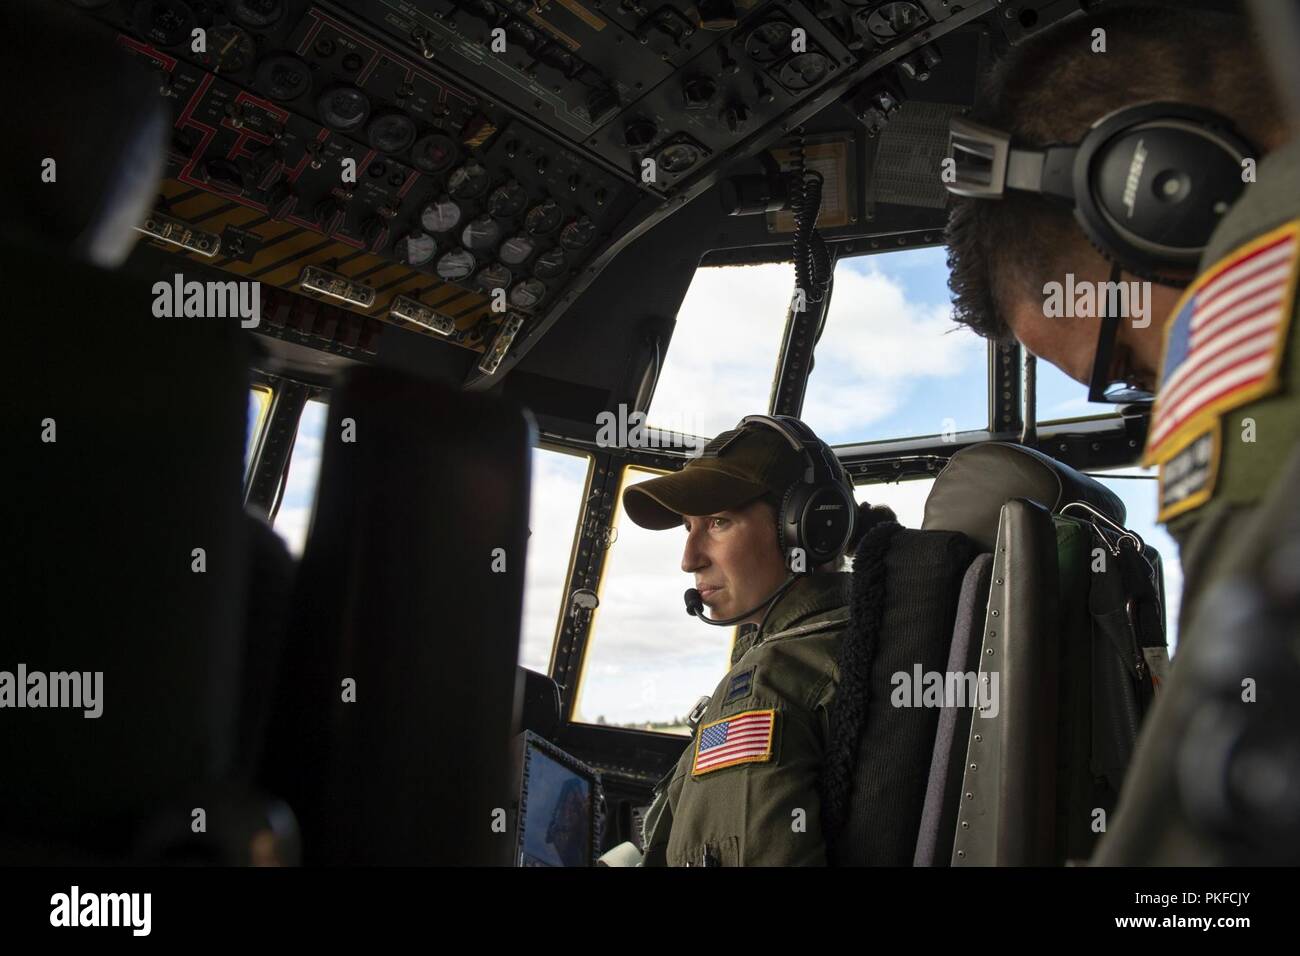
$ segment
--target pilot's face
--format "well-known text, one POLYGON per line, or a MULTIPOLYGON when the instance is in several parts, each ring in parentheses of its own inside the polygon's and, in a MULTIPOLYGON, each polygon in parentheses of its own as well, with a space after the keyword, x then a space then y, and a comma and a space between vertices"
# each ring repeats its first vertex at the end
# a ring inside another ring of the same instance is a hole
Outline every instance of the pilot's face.
MULTIPOLYGON (((1023 346, 1037 357, 1054 365, 1067 375, 1085 386, 1089 383, 1100 330, 1100 317, 1048 316, 1044 314, 1044 298, 1021 299, 1006 317, 1013 333, 1023 346)), ((1112 355, 1108 381, 1123 381, 1151 392, 1155 392, 1162 355, 1164 325, 1182 294, 1182 289, 1150 282, 1149 314, 1144 319, 1123 319, 1117 332, 1112 355)), ((1094 252, 1082 270, 1075 273, 1075 286, 1084 281, 1103 283, 1109 280, 1109 264, 1094 252)), ((1135 281, 1135 277, 1125 272, 1120 281, 1135 281)))
MULTIPOLYGON (((694 584, 711 618, 730 618, 761 602, 784 582, 787 571, 778 546, 773 511, 765 502, 756 501, 739 509, 703 516, 683 516, 687 536, 681 565, 682 570, 694 576, 694 584)), ((756 622, 761 618, 761 610, 750 619, 756 622)))

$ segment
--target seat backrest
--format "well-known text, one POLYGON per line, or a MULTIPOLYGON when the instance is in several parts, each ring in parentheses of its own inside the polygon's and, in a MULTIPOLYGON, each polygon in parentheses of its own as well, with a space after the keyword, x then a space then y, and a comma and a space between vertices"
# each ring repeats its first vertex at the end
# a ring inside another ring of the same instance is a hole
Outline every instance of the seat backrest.
MULTIPOLYGON (((931 751, 941 710, 924 704, 921 695, 927 674, 941 673, 947 662, 964 577, 978 549, 961 533, 900 529, 893 534, 882 562, 863 562, 861 547, 854 563, 854 596, 849 628, 843 640, 869 648, 871 660, 865 705, 866 710, 851 775, 850 798, 844 826, 830 844, 830 860, 837 865, 910 865, 913 859, 930 770, 931 751), (873 592, 880 594, 879 624, 873 627, 868 610, 873 592)), ((845 699, 832 711, 832 723, 840 721, 850 702, 845 699)))
POLYGON ((301 821, 304 863, 478 864, 506 860, 508 853, 490 824, 495 810, 509 807, 510 739, 515 706, 533 425, 522 411, 489 396, 460 392, 381 368, 350 370, 331 397, 316 503, 298 574, 294 605, 260 772, 266 789, 286 799, 301 821))
POLYGON ((980 688, 996 688, 992 709, 975 717, 972 707, 944 719, 934 756, 916 862, 923 865, 970 864, 1048 864, 1087 856, 1095 839, 1095 808, 1110 809, 1139 721, 1135 694, 1124 677, 1134 658, 1116 650, 1114 611, 1099 617, 1099 593, 1115 598, 1119 564, 1097 559, 1107 543, 1094 523, 1077 519, 1068 505, 1080 501, 1121 527, 1126 517, 1122 502, 1100 483, 1038 452, 1017 445, 987 443, 957 453, 935 483, 926 506, 925 528, 961 530, 993 551, 988 604, 976 645, 980 688), (965 733, 949 739, 946 728, 965 724, 965 733), (1100 756, 1106 756, 1106 773, 1099 769, 1100 756))

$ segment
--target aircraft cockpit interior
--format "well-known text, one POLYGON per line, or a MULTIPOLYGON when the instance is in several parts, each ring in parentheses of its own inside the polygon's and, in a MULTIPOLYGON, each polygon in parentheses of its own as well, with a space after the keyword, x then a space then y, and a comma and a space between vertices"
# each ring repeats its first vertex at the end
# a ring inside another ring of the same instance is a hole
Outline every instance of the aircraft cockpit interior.
POLYGON ((0 226, 8 317, 4 594, 10 625, 0 647, 0 861, 7 866, 887 866, 892 867, 1257 866, 1300 862, 1296 541, 1300 382, 1285 342, 1300 270, 1300 156, 1287 146, 1300 121, 1300 26, 1285 3, 1165 3, 1198 44, 1197 19, 1225 17, 1262 39, 1254 62, 1227 51, 1202 72, 1268 86, 1270 107, 1180 106, 1202 80, 1196 50, 1131 82, 1147 102, 1089 118, 1115 76, 1141 72, 1120 0, 8 0, 0 39, 12 84, 0 226), (1006 82, 1010 64, 1045 71, 1041 96, 1006 82), (1044 134, 1059 112, 1086 117, 1075 139, 1044 134), (1066 266, 1075 242, 1081 265, 1049 290, 1036 276, 1066 266), (1054 31, 1073 31, 1079 51, 1047 54, 1054 31))

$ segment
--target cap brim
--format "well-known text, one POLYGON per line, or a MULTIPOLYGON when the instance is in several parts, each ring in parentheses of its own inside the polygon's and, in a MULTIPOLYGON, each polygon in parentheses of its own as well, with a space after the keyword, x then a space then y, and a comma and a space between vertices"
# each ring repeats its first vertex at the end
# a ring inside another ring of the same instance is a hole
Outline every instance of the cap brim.
POLYGON ((688 467, 679 472, 656 478, 625 488, 622 501, 628 516, 639 526, 653 530, 663 530, 679 525, 683 515, 706 515, 733 508, 754 500, 769 490, 763 485, 714 470, 688 467))

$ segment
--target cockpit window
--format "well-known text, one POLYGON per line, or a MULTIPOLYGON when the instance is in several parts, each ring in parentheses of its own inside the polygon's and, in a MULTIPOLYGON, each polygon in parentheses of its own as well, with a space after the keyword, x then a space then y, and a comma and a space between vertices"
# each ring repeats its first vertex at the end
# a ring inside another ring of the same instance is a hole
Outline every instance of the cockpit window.
POLYGON ((988 427, 988 343, 952 320, 945 249, 924 248, 840 259, 836 264, 830 306, 808 384, 801 418, 824 440, 833 445, 872 440, 943 434, 988 427))
POLYGON ((272 397, 272 390, 265 386, 250 387, 246 421, 246 443, 244 459, 244 471, 246 476, 252 464, 253 453, 264 426, 272 397))
POLYGON ((792 262, 755 265, 699 267, 683 300, 646 421, 651 426, 709 438, 734 426, 743 416, 767 410, 796 276, 792 262))
POLYGON ((1035 407, 1037 420, 1042 423, 1084 418, 1103 418, 1118 415, 1119 406, 1094 403, 1088 400, 1088 388, 1072 379, 1049 362, 1040 359, 1035 363, 1036 373, 1035 407))
POLYGON ((274 530, 283 538, 292 554, 298 557, 302 554, 310 522, 320 468, 328 406, 325 402, 313 399, 306 402, 300 418, 283 495, 273 521, 274 530))
POLYGON ((520 665, 538 672, 548 672, 578 524, 591 463, 590 456, 536 448, 532 451, 530 511, 520 665))
MULTIPOLYGON (((679 570, 686 538, 685 531, 651 531, 639 527, 624 515, 621 490, 614 527, 617 534, 607 556, 578 691, 573 720, 585 723, 613 725, 674 734, 690 733, 685 719, 700 696, 711 692, 727 666, 736 629, 704 625, 686 614, 682 593, 693 584, 690 576, 679 570)), ((624 487, 660 473, 630 466, 624 473, 624 487)))

